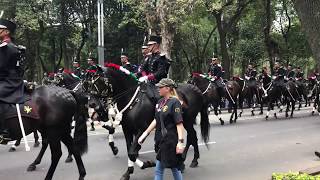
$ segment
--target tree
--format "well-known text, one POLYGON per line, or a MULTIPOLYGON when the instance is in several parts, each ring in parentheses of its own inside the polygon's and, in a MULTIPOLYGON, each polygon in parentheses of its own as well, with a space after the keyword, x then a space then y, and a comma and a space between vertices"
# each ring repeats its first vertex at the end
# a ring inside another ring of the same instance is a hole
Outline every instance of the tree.
POLYGON ((317 64, 317 68, 319 71, 320 67, 320 33, 319 35, 320 29, 320 1, 314 0, 292 0, 293 3, 301 22, 302 26, 303 27, 307 37, 315 59, 317 64))

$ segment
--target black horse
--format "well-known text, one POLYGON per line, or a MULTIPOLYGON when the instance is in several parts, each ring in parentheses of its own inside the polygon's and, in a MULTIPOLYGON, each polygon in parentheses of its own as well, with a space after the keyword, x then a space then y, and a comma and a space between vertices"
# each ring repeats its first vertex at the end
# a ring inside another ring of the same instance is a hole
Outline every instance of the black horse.
POLYGON ((247 100, 248 107, 251 108, 251 115, 254 116, 255 114, 254 112, 256 103, 260 104, 260 113, 258 114, 263 114, 263 104, 261 91, 259 91, 258 85, 253 80, 249 81, 247 81, 238 77, 233 77, 233 80, 237 82, 240 86, 241 92, 240 90, 239 99, 239 107, 241 110, 239 114, 239 116, 240 118, 243 112, 243 106, 244 100, 247 100), (254 101, 256 98, 256 102, 254 101))
MULTIPOLYGON (((143 162, 138 159, 138 153, 141 147, 138 143, 138 139, 149 125, 154 118, 156 104, 149 94, 150 90, 149 85, 145 84, 139 84, 136 79, 126 75, 120 71, 113 69, 114 65, 111 66, 105 72, 106 77, 111 88, 112 86, 111 97, 115 100, 118 110, 124 113, 120 115, 122 128, 125 136, 127 146, 128 158, 128 168, 121 179, 124 180, 128 180, 133 172, 135 163, 142 169, 154 166, 154 163, 148 162, 143 162)), ((201 128, 201 134, 203 139, 207 144, 209 137, 209 130, 210 126, 207 111, 207 107, 203 106, 203 97, 200 90, 195 86, 188 84, 180 84, 177 89, 177 93, 183 102, 183 112, 184 126, 187 131, 187 142, 184 154, 184 158, 191 144, 194 148, 194 158, 191 163, 190 167, 196 167, 198 164, 198 160, 200 156, 197 141, 197 135, 194 126, 196 117, 199 112, 201 113, 201 120, 200 124, 201 128)), ((95 83, 105 83, 103 76, 95 83)))
MULTIPOLYGON (((62 154, 60 141, 62 141, 67 147, 69 151, 73 154, 77 164, 80 176, 79 179, 84 179, 86 172, 82 160, 81 155, 87 151, 87 139, 86 122, 84 118, 79 117, 75 118, 76 122, 74 138, 70 137, 72 117, 80 114, 85 99, 78 95, 72 94, 68 90, 54 86, 42 86, 35 89, 31 97, 30 106, 34 112, 38 115, 39 118, 33 118, 29 116, 23 116, 23 122, 26 134, 29 134, 37 130, 41 133, 44 141, 49 144, 51 151, 51 165, 45 178, 47 180, 53 179, 52 178, 59 160, 62 154)), ((10 118, 6 119, 12 139, 17 140, 22 138, 19 122, 17 116, 11 116, 10 118)))
MULTIPOLYGON (((267 114, 266 116, 266 120, 268 120, 269 116, 270 110, 274 110, 274 106, 279 100, 279 102, 283 102, 287 107, 286 108, 286 117, 289 117, 288 111, 289 113, 290 109, 291 106, 291 110, 290 117, 293 117, 293 113, 295 108, 295 104, 299 97, 299 96, 298 92, 296 88, 296 84, 292 81, 283 82, 283 84, 282 84, 278 81, 274 81, 268 76, 267 76, 260 80, 263 82, 260 85, 260 90, 262 89, 264 101, 268 104, 267 114)), ((274 117, 277 118, 277 114, 278 113, 274 112, 274 117)))
MULTIPOLYGON (((208 79, 201 77, 199 73, 193 73, 192 76, 191 80, 189 80, 189 83, 193 84, 199 88, 202 92, 205 98, 204 105, 208 107, 211 103, 214 107, 214 112, 220 121, 221 125, 225 124, 224 123, 218 112, 218 108, 220 104, 221 100, 222 97, 219 96, 216 84, 208 79)), ((237 119, 238 119, 237 110, 239 94, 241 90, 239 84, 235 81, 226 81, 225 84, 224 90, 225 98, 229 101, 229 105, 232 109, 232 113, 230 119, 230 124, 235 123, 236 123, 237 119)))
POLYGON ((302 107, 302 98, 304 99, 305 103, 305 107, 307 107, 309 102, 308 93, 307 84, 305 79, 296 79, 295 83, 296 83, 298 93, 300 97, 299 98, 299 105, 298 109, 299 111, 302 107))

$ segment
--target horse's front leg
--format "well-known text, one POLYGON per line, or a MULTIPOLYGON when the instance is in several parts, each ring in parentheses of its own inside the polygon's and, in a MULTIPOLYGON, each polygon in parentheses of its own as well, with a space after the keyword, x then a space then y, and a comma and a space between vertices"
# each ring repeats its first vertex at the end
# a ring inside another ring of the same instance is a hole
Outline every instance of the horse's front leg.
POLYGON ((20 145, 21 141, 21 139, 17 140, 16 140, 15 144, 11 146, 9 150, 7 151, 12 152, 16 151, 16 148, 20 145))
POLYGON ((48 146, 48 142, 47 138, 46 138, 42 136, 42 146, 39 154, 33 163, 30 164, 27 170, 28 171, 34 171, 36 169, 36 165, 40 164, 43 156, 48 146))

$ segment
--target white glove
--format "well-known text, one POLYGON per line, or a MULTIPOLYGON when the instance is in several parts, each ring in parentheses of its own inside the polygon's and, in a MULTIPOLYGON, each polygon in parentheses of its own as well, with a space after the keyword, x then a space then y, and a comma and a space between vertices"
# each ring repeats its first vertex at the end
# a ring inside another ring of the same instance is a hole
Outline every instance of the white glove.
POLYGON ((138 142, 138 144, 143 145, 141 144, 145 141, 146 137, 150 134, 146 132, 145 132, 139 137, 138 142))
POLYGON ((143 82, 147 83, 148 79, 148 77, 146 76, 142 76, 144 77, 140 77, 138 81, 141 82, 143 82))
POLYGON ((251 78, 247 76, 246 77, 245 75, 245 79, 248 80, 251 78))

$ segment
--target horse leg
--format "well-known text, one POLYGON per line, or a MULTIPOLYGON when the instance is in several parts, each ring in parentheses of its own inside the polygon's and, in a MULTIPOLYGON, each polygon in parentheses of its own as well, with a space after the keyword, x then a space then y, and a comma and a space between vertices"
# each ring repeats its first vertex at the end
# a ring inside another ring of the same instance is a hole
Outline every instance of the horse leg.
POLYGON ((239 114, 239 117, 241 117, 243 112, 243 99, 242 94, 239 98, 239 107, 241 110, 239 114))
POLYGON ((294 100, 290 103, 292 103, 292 108, 290 118, 293 118, 293 113, 295 109, 295 101, 294 100))
POLYGON ((33 163, 31 163, 27 169, 27 171, 34 171, 36 169, 36 165, 40 164, 43 156, 48 146, 48 142, 47 139, 42 136, 43 140, 42 138, 42 146, 39 154, 33 163))
POLYGON ((109 145, 112 151, 115 156, 117 155, 119 150, 118 149, 115 145, 114 141, 114 137, 113 135, 115 132, 115 128, 109 125, 105 124, 102 127, 109 131, 109 137, 108 135, 109 145))
POLYGON ((60 140, 60 137, 52 137, 49 139, 48 140, 51 152, 51 164, 49 169, 45 178, 45 180, 51 180, 52 178, 59 161, 62 155, 60 140))
POLYGON ((75 158, 79 173, 79 180, 83 180, 86 174, 86 171, 80 154, 76 149, 74 144, 73 141, 72 136, 71 138, 70 134, 65 134, 67 135, 63 136, 62 141, 67 147, 69 152, 69 156, 71 157, 73 153, 74 157, 75 158))
POLYGON ((198 160, 200 157, 199 151, 198 144, 197 134, 193 126, 193 121, 188 121, 186 122, 190 124, 183 123, 186 124, 187 136, 187 138, 189 142, 194 148, 194 157, 191 164, 190 165, 191 168, 194 168, 198 166, 198 160))
POLYGON ((235 117, 234 115, 235 118, 234 121, 236 124, 238 116, 237 113, 237 101, 235 101, 234 108, 235 117))
POLYGON ((71 163, 73 160, 72 156, 73 152, 72 154, 71 148, 70 150, 66 144, 65 144, 67 147, 68 151, 68 155, 65 161, 65 163, 71 163))
POLYGON ((16 140, 15 144, 11 146, 9 150, 7 151, 12 152, 16 151, 16 148, 20 145, 21 141, 21 139, 17 140, 16 140))
POLYGON ((123 130, 125 136, 127 149, 128 155, 128 167, 127 171, 123 174, 120 180, 128 180, 130 179, 130 175, 133 174, 134 170, 134 163, 131 159, 130 161, 130 148, 132 144, 133 140, 133 135, 131 133, 127 132, 126 128, 122 126, 123 130))
POLYGON ((39 136, 37 132, 37 130, 36 130, 33 132, 35 141, 34 146, 35 147, 39 147, 40 143, 39 140, 39 136))
POLYGON ((232 111, 231 116, 229 121, 231 125, 234 121, 233 120, 234 114, 235 116, 235 111, 233 110, 234 104, 233 102, 230 102, 232 109, 232 111))
POLYGON ((318 97, 317 95, 316 98, 315 98, 312 112, 312 115, 314 115, 317 105, 318 97))
POLYGON ((224 126, 224 122, 220 116, 220 114, 218 112, 218 106, 215 106, 214 108, 214 112, 215 114, 218 118, 222 126, 223 124, 224 126))
POLYGON ((286 100, 286 104, 287 104, 285 116, 286 116, 286 118, 289 116, 288 113, 290 109, 290 102, 287 98, 286 100))
POLYGON ((268 120, 271 108, 271 102, 268 102, 267 114, 266 115, 265 119, 268 120))

